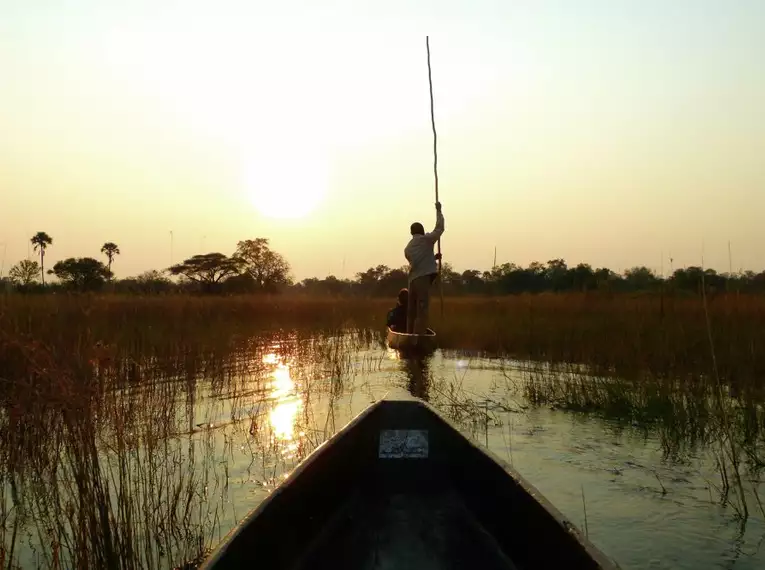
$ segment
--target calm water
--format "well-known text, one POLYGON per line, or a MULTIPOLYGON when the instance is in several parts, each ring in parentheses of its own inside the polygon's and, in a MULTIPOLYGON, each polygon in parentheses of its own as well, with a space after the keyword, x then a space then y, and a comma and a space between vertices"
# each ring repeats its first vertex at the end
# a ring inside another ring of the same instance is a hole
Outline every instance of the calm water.
MULTIPOLYGON (((723 568, 752 569, 765 567, 765 549, 759 547, 765 533, 765 521, 755 511, 743 526, 730 506, 721 506, 714 488, 721 481, 709 450, 691 447, 673 460, 665 458, 660 435, 647 428, 544 407, 529 406, 521 394, 528 364, 437 352, 425 363, 402 360, 384 347, 337 337, 290 342, 252 341, 234 357, 208 363, 183 380, 144 382, 114 392, 113 408, 125 414, 118 422, 104 422, 97 441, 100 470, 110 482, 108 493, 115 502, 128 500, 136 519, 149 511, 145 526, 161 528, 170 523, 192 529, 188 533, 153 532, 144 540, 153 546, 141 567, 168 567, 178 563, 183 552, 191 552, 200 535, 208 545, 214 545, 306 455, 361 410, 397 387, 427 399, 466 434, 510 463, 581 529, 587 528, 590 539, 624 568, 723 568), (128 458, 129 466, 120 468, 119 458, 128 458)), ((28 508, 19 549, 24 568, 51 565, 51 557, 40 545, 39 519, 55 519, 36 485, 19 483, 22 502, 36 506, 28 508)), ((62 483, 66 490, 56 504, 65 505, 67 493, 83 492, 62 483)), ((67 477, 65 467, 55 481, 67 477)), ((12 493, 4 493, 7 508, 12 493)), ((67 457, 59 450, 62 465, 67 457)))

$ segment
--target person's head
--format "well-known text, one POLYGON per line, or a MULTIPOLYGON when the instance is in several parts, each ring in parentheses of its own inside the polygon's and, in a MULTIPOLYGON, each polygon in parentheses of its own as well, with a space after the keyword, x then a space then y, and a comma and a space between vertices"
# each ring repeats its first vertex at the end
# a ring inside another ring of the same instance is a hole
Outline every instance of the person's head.
POLYGON ((407 288, 403 288, 399 291, 398 296, 398 301, 400 305, 405 306, 407 305, 408 301, 408 290, 407 288))
POLYGON ((423 225, 419 222, 414 222, 416 223, 412 223, 410 227, 410 231, 412 236, 417 235, 424 235, 424 229, 423 225))

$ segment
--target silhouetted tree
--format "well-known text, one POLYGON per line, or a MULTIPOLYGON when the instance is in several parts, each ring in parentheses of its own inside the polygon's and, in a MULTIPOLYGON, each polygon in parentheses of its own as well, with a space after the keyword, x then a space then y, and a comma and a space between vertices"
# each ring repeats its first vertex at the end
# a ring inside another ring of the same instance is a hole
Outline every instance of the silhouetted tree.
POLYGON ((240 270, 250 278, 239 276, 229 279, 245 287, 245 290, 257 290, 273 292, 282 286, 291 284, 289 264, 282 255, 270 249, 268 238, 257 238, 253 240, 246 240, 238 242, 236 251, 232 257, 240 261, 240 270))
POLYGON ((625 271, 624 276, 624 280, 625 284, 629 290, 638 291, 646 291, 655 288, 659 281, 658 277, 654 273, 653 271, 646 267, 641 266, 639 267, 634 267, 625 271))
POLYGON ((40 266, 36 261, 28 260, 22 260, 11 268, 9 272, 9 278, 14 285, 25 288, 35 283, 40 273, 40 266))
POLYGON ((111 269, 114 257, 121 253, 117 244, 111 242, 107 242, 101 247, 101 252, 107 256, 108 260, 108 268, 111 274, 111 269))
POLYGON ((353 283, 347 279, 341 280, 333 275, 329 275, 323 282, 324 287, 329 294, 336 295, 346 294, 351 292, 353 288, 353 283))
POLYGON ((44 274, 44 258, 47 247, 53 244, 53 240, 46 232, 38 232, 30 239, 34 247, 34 251, 39 252, 40 258, 40 273, 43 287, 45 285, 44 274))
POLYGON ((545 272, 545 276, 553 291, 562 291, 570 289, 570 284, 569 273, 566 262, 562 259, 554 259, 547 262, 547 267, 545 272))
POLYGON ((220 253, 210 253, 192 256, 181 263, 167 269, 173 275, 179 275, 198 284, 206 291, 211 291, 222 280, 228 276, 238 274, 242 263, 238 258, 230 258, 220 253))
POLYGON ((303 279, 295 288, 299 291, 311 295, 349 295, 355 292, 357 284, 349 279, 338 279, 335 275, 330 275, 324 279, 312 278, 303 279))
POLYGON ((585 263, 579 263, 574 269, 570 270, 573 289, 581 291, 586 291, 597 288, 597 282, 595 273, 590 265, 585 263))
MULTIPOLYGON (((535 261, 525 267, 509 262, 496 265, 488 272, 470 268, 458 273, 449 262, 443 264, 440 279, 444 293, 451 295, 499 295, 529 293, 599 290, 609 292, 632 291, 649 291, 701 293, 703 284, 707 295, 727 290, 745 293, 765 292, 765 272, 744 271, 733 274, 719 274, 713 270, 694 266, 675 270, 667 280, 644 266, 632 267, 620 275, 604 267, 596 269, 584 262, 570 268, 564 259, 555 258, 545 264, 535 261)), ((236 292, 276 291, 291 285, 292 290, 309 294, 394 296, 399 289, 407 285, 409 269, 405 266, 394 268, 381 264, 357 273, 354 279, 340 279, 331 275, 324 279, 310 278, 292 286, 289 264, 283 256, 270 248, 268 238, 238 241, 235 253, 230 257, 220 253, 198 254, 165 270, 182 278, 176 282, 170 281, 162 272, 153 271, 114 283, 114 290, 124 292, 153 293, 194 290, 236 292)), ((101 249, 109 261, 107 267, 92 258, 71 258, 58 263, 47 274, 56 274, 67 285, 87 290, 97 288, 105 278, 112 279, 111 267, 115 256, 120 254, 119 246, 112 242, 106 242, 101 249)), ((46 232, 38 232, 31 240, 40 256, 40 263, 28 260, 20 263, 11 270, 11 277, 18 287, 32 285, 38 271, 44 281, 44 259, 47 248, 54 242, 46 232)))
POLYGON ((107 267, 101 262, 95 259, 88 257, 82 258, 70 258, 57 262, 49 273, 54 274, 65 285, 80 291, 91 291, 99 289, 111 276, 111 274, 107 267))
POLYGON ((356 280, 360 288, 368 294, 377 295, 381 294, 383 288, 381 285, 386 275, 390 272, 390 268, 385 264, 370 268, 364 272, 360 272, 356 274, 356 280))
MULTIPOLYGON (((450 263, 444 262, 442 265, 441 271, 439 277, 441 281, 443 289, 445 293, 454 294, 461 292, 462 278, 461 274, 455 271, 450 263)), ((405 279, 407 278, 405 273, 405 279)))
POLYGON ((697 293, 701 293, 701 288, 703 269, 697 266, 693 266, 682 269, 678 269, 674 271, 671 280, 674 287, 679 290, 692 291, 697 293))
MULTIPOLYGON (((570 269, 562 259, 555 259, 545 264, 533 262, 524 268, 512 263, 504 263, 496 266, 490 271, 466 270, 459 274, 453 270, 449 264, 443 264, 442 276, 444 292, 451 295, 470 294, 494 294, 499 295, 553 291, 659 291, 666 282, 647 267, 633 267, 620 275, 607 268, 593 269, 589 264, 581 263, 570 269)), ((334 277, 304 279, 295 289, 312 294, 335 294, 380 295, 393 296, 398 288, 406 285, 406 268, 392 269, 385 265, 377 265, 357 274, 354 280, 339 280, 334 277)), ((740 291, 765 291, 765 273, 746 272, 733 276, 717 274, 714 270, 705 270, 703 274, 708 293, 725 290, 733 282, 740 291)), ((702 274, 700 268, 690 268, 676 271, 668 281, 675 290, 699 293, 702 274)))
POLYGON ((465 270, 461 275, 461 286, 464 291, 469 294, 477 294, 484 293, 486 289, 486 285, 484 280, 480 271, 476 270, 465 270))
POLYGON ((166 293, 171 291, 176 288, 175 284, 160 271, 156 270, 149 270, 135 277, 120 280, 115 283, 115 290, 121 292, 129 293, 150 294, 166 293))

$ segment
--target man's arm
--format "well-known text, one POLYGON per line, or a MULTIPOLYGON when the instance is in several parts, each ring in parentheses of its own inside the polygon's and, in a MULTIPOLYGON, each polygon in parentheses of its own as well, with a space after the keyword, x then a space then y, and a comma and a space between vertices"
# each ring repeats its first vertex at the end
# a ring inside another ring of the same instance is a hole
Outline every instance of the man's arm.
POLYGON ((441 206, 440 202, 436 204, 436 223, 435 227, 433 231, 425 234, 426 238, 433 243, 434 243, 440 238, 444 231, 444 218, 441 210, 441 206))

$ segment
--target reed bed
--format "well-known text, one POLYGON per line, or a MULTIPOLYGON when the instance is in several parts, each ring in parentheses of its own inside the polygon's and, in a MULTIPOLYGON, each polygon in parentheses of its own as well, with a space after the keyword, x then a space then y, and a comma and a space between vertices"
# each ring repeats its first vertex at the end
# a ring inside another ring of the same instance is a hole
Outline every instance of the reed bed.
MULTIPOLYGON (((363 377, 380 366, 379 356, 358 357, 359 349, 380 344, 389 299, 238 296, 228 297, 158 296, 12 295, 0 297, 0 569, 28 566, 51 568, 191 568, 220 537, 220 531, 242 516, 231 497, 233 480, 254 482, 265 492, 351 415, 348 387, 364 391, 363 377), (273 365, 288 361, 299 363, 290 370, 292 387, 302 395, 295 404, 297 437, 283 438, 269 419, 275 407, 273 365), (245 472, 233 474, 242 457, 249 458, 245 472), (200 413, 199 398, 213 402, 207 412, 200 413)), ((753 483, 763 465, 765 343, 765 297, 720 295, 713 299, 591 294, 543 294, 495 298, 446 298, 443 318, 435 298, 431 310, 441 346, 533 361, 521 365, 520 388, 527 402, 601 415, 661 431, 668 455, 680 455, 696 444, 713 447, 720 466, 719 495, 745 517, 751 505, 762 508, 753 483)), ((410 390, 431 396, 450 418, 478 433, 499 421, 497 412, 505 403, 490 402, 465 393, 458 383, 432 383, 427 370, 418 370, 410 390)))
POLYGON ((708 301, 709 328, 706 321, 704 303, 701 298, 675 298, 652 295, 541 294, 484 299, 446 299, 445 317, 435 317, 441 345, 446 347, 472 348, 523 358, 585 364, 592 370, 636 377, 647 374, 658 377, 690 379, 712 374, 713 365, 708 333, 711 328, 718 371, 724 381, 742 390, 762 390, 765 386, 765 319, 765 296, 720 295, 708 301))
POLYGON ((223 338, 202 335, 193 342, 151 337, 151 343, 136 337, 94 335, 100 319, 83 310, 82 299, 67 308, 83 318, 58 331, 14 330, 4 326, 0 335, 0 371, 4 390, 0 398, 0 568, 161 568, 192 567, 238 516, 228 498, 229 464, 240 463, 225 455, 234 453, 233 440, 243 441, 236 453, 246 453, 251 465, 246 477, 267 488, 336 429, 306 404, 300 422, 305 435, 298 448, 286 450, 270 425, 268 411, 274 408, 269 359, 291 359, 307 363, 301 374, 300 397, 321 401, 323 410, 337 396, 344 377, 357 373, 346 356, 371 339, 367 333, 346 334, 342 330, 298 333, 276 330, 256 338, 239 335, 223 338), (197 405, 202 396, 228 408, 228 417, 216 416, 197 405))
MULTIPOLYGON (((446 298, 443 317, 436 297, 432 300, 431 314, 442 348, 469 349, 548 361, 582 363, 602 371, 636 375, 648 371, 652 376, 679 377, 709 375, 714 367, 707 334, 711 328, 718 371, 724 381, 743 389, 762 389, 765 366, 765 296, 720 294, 705 303, 710 320, 708 328, 703 298, 652 295, 560 294, 547 294, 498 297, 468 297, 446 298)), ((175 345, 195 346, 229 342, 231 338, 269 331, 308 328, 318 331, 333 330, 347 326, 383 330, 386 312, 394 300, 355 298, 318 298, 286 295, 270 296, 196 297, 182 295, 146 297, 122 296, 11 295, 0 298, 0 322, 3 330, 17 338, 25 338, 54 347, 70 345, 80 337, 87 347, 98 341, 131 352, 155 351, 175 345)))

